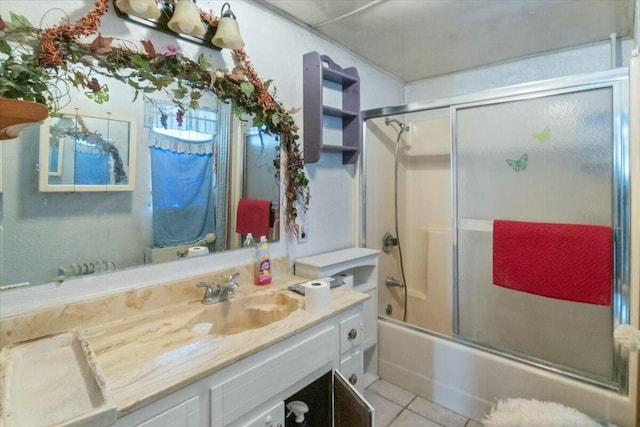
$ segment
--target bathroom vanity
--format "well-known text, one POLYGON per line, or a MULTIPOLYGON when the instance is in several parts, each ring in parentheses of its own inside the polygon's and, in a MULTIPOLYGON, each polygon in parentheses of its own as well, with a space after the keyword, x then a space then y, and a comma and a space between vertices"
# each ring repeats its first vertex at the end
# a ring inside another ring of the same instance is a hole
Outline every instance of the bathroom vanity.
MULTIPOLYGON (((356 386, 362 376, 362 355, 360 351, 362 331, 362 303, 354 307, 215 373, 174 392, 119 419, 116 426, 166 426, 173 425, 196 426, 285 426, 285 401, 320 379, 329 372, 349 380, 337 380, 333 387, 346 387, 355 381, 356 386)), ((374 413, 357 393, 340 391, 339 395, 354 399, 342 404, 363 410, 368 413, 374 413)), ((336 425, 368 425, 361 422, 341 424, 336 421, 336 425)), ((316 400, 306 402, 312 411, 316 400)))
MULTIPOLYGON (((78 303, 55 309, 0 320, 3 351, 22 341, 56 332, 49 327, 53 322, 78 333, 91 349, 117 412, 116 426, 284 426, 293 421, 293 416, 286 421, 285 403, 294 399, 307 399, 309 421, 316 414, 328 414, 334 407, 336 415, 347 416, 352 421, 336 418, 335 425, 371 425, 374 411, 361 395, 363 388, 363 305, 368 295, 345 288, 331 290, 331 310, 324 313, 311 313, 304 310, 304 297, 287 290, 286 286, 306 279, 290 275, 279 275, 269 287, 240 286, 243 292, 229 301, 207 305, 201 303, 201 288, 193 292, 194 284, 180 284, 171 289, 146 289, 87 303, 78 303), (200 297, 168 306, 157 306, 150 309, 152 299, 165 300, 186 292, 200 297), (116 305, 135 313, 101 319, 100 307, 109 307, 111 313, 116 305), (197 329, 209 320, 209 329, 197 329)), ((4 399, 2 410, 7 427, 18 421, 19 402, 4 399)), ((11 375, 4 363, 3 367, 3 388, 11 375)), ((325 424, 313 424, 331 426, 331 420, 324 419, 325 424)), ((44 386, 55 388, 57 384, 47 384, 45 378, 44 386)), ((12 382, 18 387, 20 378, 12 382)))

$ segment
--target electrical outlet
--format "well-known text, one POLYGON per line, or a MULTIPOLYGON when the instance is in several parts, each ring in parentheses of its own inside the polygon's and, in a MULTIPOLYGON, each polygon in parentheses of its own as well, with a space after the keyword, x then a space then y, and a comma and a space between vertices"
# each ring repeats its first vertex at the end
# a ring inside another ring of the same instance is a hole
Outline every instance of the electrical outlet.
POLYGON ((299 227, 298 242, 299 244, 306 243, 308 238, 309 227, 305 224, 301 224, 299 227))

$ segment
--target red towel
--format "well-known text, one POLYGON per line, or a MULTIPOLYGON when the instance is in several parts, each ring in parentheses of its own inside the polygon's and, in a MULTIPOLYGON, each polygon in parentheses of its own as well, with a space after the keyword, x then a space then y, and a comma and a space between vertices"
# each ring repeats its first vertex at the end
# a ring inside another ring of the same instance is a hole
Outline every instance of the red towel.
POLYGON ((260 200, 245 198, 239 200, 236 218, 236 231, 242 235, 250 233, 256 238, 269 235, 269 223, 271 207, 271 202, 268 200, 260 200))
POLYGON ((600 305, 610 305, 612 284, 612 231, 610 227, 589 225, 538 223, 495 220, 493 226, 493 284, 503 287, 557 299, 600 305))

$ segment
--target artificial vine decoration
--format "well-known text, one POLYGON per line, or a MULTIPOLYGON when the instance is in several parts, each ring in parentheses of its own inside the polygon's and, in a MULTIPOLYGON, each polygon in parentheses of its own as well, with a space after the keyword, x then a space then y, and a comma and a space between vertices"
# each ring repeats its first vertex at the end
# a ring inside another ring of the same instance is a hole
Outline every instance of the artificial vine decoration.
MULTIPOLYGON (((235 66, 233 70, 212 68, 209 58, 202 54, 195 60, 186 57, 176 48, 166 47, 161 54, 149 40, 141 40, 142 51, 138 45, 120 39, 115 46, 113 38, 103 37, 99 32, 101 18, 108 10, 110 0, 97 0, 93 10, 73 24, 65 23, 43 30, 35 28, 23 17, 12 13, 9 23, 0 19, 0 57, 5 62, 0 68, 0 96, 35 101, 47 105, 52 112, 60 108, 59 84, 76 87, 96 102, 103 103, 109 100, 108 85, 99 83, 101 78, 110 77, 129 85, 135 90, 134 100, 140 95, 145 96, 161 90, 178 106, 178 115, 182 115, 190 108, 198 108, 200 99, 205 92, 212 92, 223 102, 233 101, 233 113, 238 116, 252 115, 254 126, 260 127, 268 133, 281 135, 282 161, 278 156, 275 166, 278 179, 284 164, 285 204, 286 220, 290 231, 297 234, 296 220, 299 208, 306 212, 309 202, 309 181, 304 170, 304 161, 300 152, 298 129, 292 117, 298 110, 285 110, 270 90, 271 81, 263 81, 258 75, 243 49, 234 50, 232 55, 235 66), (95 36, 90 43, 84 43, 81 38, 95 36)), ((201 11, 200 16, 209 26, 217 26, 218 20, 213 14, 201 11)))
POLYGON ((89 36, 95 34, 100 26, 101 18, 108 10, 108 0, 97 0, 93 10, 79 20, 76 24, 62 23, 54 27, 43 30, 40 36, 40 63, 42 67, 53 66, 65 67, 65 59, 59 46, 64 43, 78 42, 79 37, 84 36, 89 36))

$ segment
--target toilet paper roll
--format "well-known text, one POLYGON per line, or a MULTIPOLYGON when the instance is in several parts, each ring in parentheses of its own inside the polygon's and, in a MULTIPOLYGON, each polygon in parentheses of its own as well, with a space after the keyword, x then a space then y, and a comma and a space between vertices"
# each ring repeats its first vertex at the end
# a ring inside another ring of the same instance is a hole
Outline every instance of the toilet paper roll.
POLYGON ((209 250, 208 247, 204 246, 196 246, 188 249, 187 256, 189 257, 193 257, 205 255, 209 254, 209 250))
POLYGON ((337 276, 337 278, 343 281, 345 287, 352 289, 354 285, 354 276, 351 274, 341 274, 337 276))
POLYGON ((314 313, 322 313, 330 310, 330 289, 329 284, 325 281, 313 281, 305 283, 305 310, 314 313))

